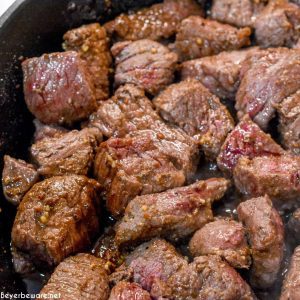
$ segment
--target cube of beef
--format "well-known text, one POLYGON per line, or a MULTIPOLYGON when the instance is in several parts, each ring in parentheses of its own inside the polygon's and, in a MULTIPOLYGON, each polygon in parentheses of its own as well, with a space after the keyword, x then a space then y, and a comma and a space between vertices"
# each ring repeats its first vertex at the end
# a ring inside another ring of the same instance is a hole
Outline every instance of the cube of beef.
POLYGON ((115 240, 118 245, 130 244, 160 236, 172 241, 177 241, 188 236, 208 222, 213 220, 213 215, 211 206, 214 201, 220 199, 226 191, 230 182, 222 178, 213 178, 205 181, 199 181, 189 186, 172 189, 162 193, 140 196, 133 199, 128 205, 125 211, 125 215, 116 226, 116 233, 115 240))
POLYGON ((150 7, 139 10, 135 13, 126 14, 122 14, 113 20, 105 24, 104 26, 109 34, 114 36, 120 40, 134 40, 145 39, 160 40, 164 38, 168 38, 175 34, 178 25, 183 19, 191 15, 203 15, 203 11, 199 5, 197 4, 195 0, 164 0, 164 3, 155 4, 150 7))
POLYGON ((300 244, 300 208, 298 208, 291 214, 289 220, 287 224, 289 231, 296 242, 298 244, 300 244))
POLYGON ((282 101, 282 102, 275 106, 279 115, 280 124, 279 127, 282 142, 285 148, 289 150, 295 154, 300 154, 300 92, 299 90, 294 94, 293 94, 282 101))
POLYGON ((214 94, 221 98, 226 99, 234 100, 238 88, 240 83, 239 77, 242 63, 246 58, 259 50, 257 47, 254 47, 243 50, 239 50, 219 53, 219 54, 189 61, 182 63, 181 68, 181 79, 194 78, 198 80, 214 94))
POLYGON ((250 244, 252 251, 252 258, 253 262, 251 270, 251 277, 250 279, 253 286, 260 288, 268 288, 276 281, 283 257, 284 239, 284 232, 283 223, 279 214, 273 206, 270 199, 267 195, 263 197, 254 198, 241 203, 237 209, 239 220, 244 223, 249 239, 250 244))
POLYGON ((35 127, 34 140, 33 138, 34 143, 35 143, 45 138, 48 138, 59 137, 68 132, 69 131, 65 128, 60 126, 54 125, 49 125, 41 123, 38 119, 35 119, 33 122, 35 127))
POLYGON ((2 174, 2 183, 3 193, 6 199, 10 202, 15 205, 19 205, 23 197, 30 188, 38 181, 39 177, 38 173, 34 166, 25 162, 25 161, 11 157, 8 155, 4 155, 4 166, 2 174))
POLYGON ((12 245, 19 251, 29 254, 35 265, 44 267, 47 266, 52 267, 58 264, 69 255, 85 249, 91 242, 99 228, 98 215, 98 200, 99 184, 95 181, 84 176, 74 175, 52 177, 34 185, 24 197, 19 207, 13 227, 12 232, 12 245))
POLYGON ((172 52, 166 47, 159 43, 148 39, 138 40, 139 41, 129 42, 131 41, 120 42, 114 45, 111 50, 115 59, 116 71, 115 69, 114 83, 117 87, 123 84, 128 83, 135 84, 145 89, 145 91, 153 95, 157 94, 161 90, 163 89, 173 81, 175 68, 178 58, 176 54, 172 52))
POLYGON ((269 47, 275 47, 286 46, 291 47, 297 42, 300 35, 299 29, 300 23, 300 9, 297 5, 284 0, 277 0, 273 1, 270 1, 264 9, 260 13, 255 20, 254 24, 256 41, 259 45, 266 48, 269 47))
POLYGON ((63 48, 66 50, 73 50, 79 53, 81 58, 86 61, 95 89, 95 96, 97 101, 106 100, 109 96, 109 71, 112 61, 112 59, 109 48, 109 42, 107 37, 105 28, 100 26, 99 23, 92 23, 94 24, 84 25, 78 28, 70 30, 63 35, 64 41, 63 48))
POLYGON ((270 135, 265 133, 250 119, 248 115, 243 117, 243 118, 231 133, 227 137, 222 147, 219 155, 217 159, 218 167, 225 172, 230 174, 233 170, 237 163, 240 157, 244 156, 251 158, 249 159, 259 156, 281 155, 285 151, 272 139, 270 135))
POLYGON ((256 18, 264 7, 266 0, 222 0, 213 0, 211 11, 211 17, 214 19, 219 21, 223 23, 228 23, 235 26, 239 27, 243 27, 248 26, 253 27, 254 22, 256 18))
POLYGON ((113 288, 110 295, 109 300, 151 300, 150 294, 145 290, 141 288, 139 284, 126 282, 125 281, 121 281, 113 288))
POLYGON ((202 18, 197 16, 192 16, 182 21, 177 33, 174 47, 179 56, 179 60, 182 61, 199 58, 201 57, 214 55, 224 51, 236 50, 246 46, 250 45, 250 41, 251 29, 247 27, 240 29, 235 28, 230 25, 220 23, 216 21, 202 18))
POLYGON ((108 283, 108 275, 105 270, 105 263, 104 261, 89 254, 84 254, 82 253, 75 256, 69 257, 59 264, 50 278, 47 284, 41 290, 40 294, 46 294, 54 296, 60 294, 60 298, 66 300, 83 300, 87 299, 92 300, 107 300, 109 296, 110 291, 108 283))
POLYGON ((37 142, 31 146, 31 154, 33 158, 39 166, 38 172, 45 177, 68 174, 87 175, 90 168, 93 162, 98 142, 102 140, 102 136, 96 128, 87 128, 80 131, 76 130, 71 131, 61 136, 49 138, 45 138, 37 142))
POLYGON ((299 246, 295 248, 294 253, 291 259, 289 269, 285 277, 283 284, 280 300, 296 300, 300 298, 300 246, 299 246))
POLYGON ((280 156, 256 157, 251 160, 245 157, 240 158, 233 172, 234 180, 237 189, 242 193, 249 196, 260 196, 267 194, 273 199, 277 199, 283 201, 298 199, 300 195, 300 156, 292 156, 287 154, 280 156))
POLYGON ((123 213, 125 208, 130 200, 139 195, 161 192, 168 189, 184 185, 195 173, 197 161, 197 150, 194 143, 189 143, 189 140, 176 129, 169 128, 164 125, 160 128, 153 130, 139 130, 131 133, 123 138, 111 138, 100 145, 95 162, 94 173, 99 182, 103 184, 107 207, 114 216, 118 216, 123 213))
POLYGON ((45 54, 40 57, 31 58, 24 61, 22 65, 24 76, 24 88, 25 100, 29 110, 37 119, 46 124, 65 124, 69 125, 88 117, 96 108, 96 102, 93 83, 87 68, 85 62, 81 60, 79 54, 73 51, 69 51, 64 53, 57 53, 45 54))
POLYGON ((161 120, 157 113, 154 111, 152 103, 145 95, 143 89, 131 84, 126 84, 118 88, 112 98, 100 104, 98 109, 95 113, 91 115, 88 125, 90 127, 96 127, 107 137, 124 137, 128 132, 144 129, 151 128, 155 122, 161 120))
POLYGON ((236 108, 240 117, 248 113, 250 116, 261 128, 266 129, 270 120, 275 116, 275 109, 274 105, 279 103, 287 97, 293 94, 299 89, 300 81, 300 51, 297 49, 277 48, 258 52, 244 61, 241 73, 241 82, 236 97, 236 108))
POLYGON ((187 80, 169 86, 154 99, 154 104, 162 118, 169 123, 177 125, 197 141, 208 159, 214 160, 220 152, 220 149, 228 133, 233 129, 234 125, 232 117, 226 108, 217 97, 210 93, 201 83, 196 80, 187 80))
POLYGON ((251 262, 250 251, 247 243, 245 229, 241 223, 231 220, 220 219, 213 222, 208 223, 196 232, 190 241, 189 246, 189 250, 194 257, 198 256, 211 254, 218 255, 225 259, 231 266, 238 268, 249 268, 251 262))

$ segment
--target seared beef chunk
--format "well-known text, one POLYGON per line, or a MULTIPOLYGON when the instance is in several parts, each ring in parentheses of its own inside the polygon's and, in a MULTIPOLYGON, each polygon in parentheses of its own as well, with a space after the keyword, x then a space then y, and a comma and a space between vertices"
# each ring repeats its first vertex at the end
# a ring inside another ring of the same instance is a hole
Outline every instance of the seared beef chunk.
POLYGON ((279 114, 280 122, 279 128, 281 135, 282 142, 285 147, 290 150, 295 154, 300 154, 300 89, 296 93, 290 96, 285 99, 279 104, 276 107, 279 114))
POLYGON ((12 245, 19 251, 29 254, 36 265, 45 267, 46 265, 51 267, 58 264, 69 255, 82 250, 89 246, 91 241, 97 232, 99 227, 97 212, 98 208, 98 200, 97 195, 99 191, 99 184, 95 181, 84 176, 73 175, 52 177, 34 185, 24 197, 19 207, 13 227, 12 232, 12 245))
POLYGON ((150 294, 145 290, 141 288, 139 284, 126 282, 125 281, 121 281, 113 288, 110 295, 109 300, 151 300, 150 294))
POLYGON ((248 48, 249 49, 226 52, 222 52, 217 55, 202 58, 184 62, 181 66, 181 79, 194 78, 198 80, 214 94, 221 98, 234 100, 240 81, 239 76, 243 61, 247 58, 247 56, 259 51, 258 47, 248 48))
POLYGON ((142 288, 150 292, 151 296, 154 297, 160 286, 160 281, 165 282, 174 273, 182 268, 186 268, 188 264, 186 260, 178 253, 172 245, 161 239, 156 239, 143 244, 136 248, 126 259, 123 265, 114 273, 110 276, 111 283, 115 284, 121 281, 125 278, 141 285, 142 288))
POLYGON ((89 127, 96 127, 107 137, 124 137, 128 132, 155 127, 155 121, 161 120, 157 113, 153 110, 153 106, 150 100, 145 95, 143 89, 131 84, 126 84, 126 85, 119 87, 112 98, 100 104, 98 110, 90 116, 89 127))
POLYGON ((159 43, 148 39, 138 40, 139 41, 129 42, 131 41, 120 42, 114 45, 111 50, 115 60, 116 67, 114 81, 115 86, 119 86, 126 83, 130 83, 135 84, 143 88, 150 94, 155 95, 173 81, 174 73, 178 58, 176 54, 172 52, 166 47, 159 43))
POLYGON ((42 123, 37 119, 36 118, 33 122, 35 126, 34 140, 34 144, 35 143, 45 138, 59 137, 68 132, 69 131, 65 128, 60 126, 54 125, 47 125, 42 123))
POLYGON ((40 57, 31 58, 24 61, 22 65, 24 76, 24 91, 26 104, 33 115, 42 122, 46 124, 65 124, 70 125, 75 122, 83 119, 89 116, 96 108, 96 102, 92 80, 86 66, 85 62, 81 60, 79 54, 73 51, 69 51, 64 53, 57 53, 45 54, 40 57))
POLYGON ((25 194, 38 180, 39 176, 37 171, 33 165, 29 164, 22 160, 13 158, 8 155, 4 155, 4 166, 2 176, 2 181, 3 193, 6 199, 10 202, 15 205, 19 205, 22 199, 25 194))
POLYGON ((168 299, 183 300, 201 299, 218 300, 254 300, 256 298, 251 289, 238 273, 218 256, 214 255, 196 257, 193 262, 186 267, 182 268, 176 272, 168 279, 166 284, 162 288, 159 295, 168 299))
POLYGON ((298 246, 294 251, 294 253, 291 259, 291 260, 288 272, 286 275, 283 285, 280 300, 296 300, 300 299, 300 246, 298 246))
POLYGON ((261 288, 268 288, 275 282, 281 263, 283 257, 284 237, 284 230, 282 221, 280 216, 274 207, 269 197, 266 194, 264 197, 254 198, 246 201, 240 204, 237 209, 239 220, 243 222, 245 225, 252 251, 252 256, 253 262, 251 270, 251 281, 252 285, 261 288))
POLYGON ((256 40, 259 45, 263 47, 273 47, 286 46, 290 47, 294 45, 298 40, 300 36, 299 25, 300 27, 300 8, 296 5, 287 1, 283 0, 274 0, 269 2, 268 4, 257 17, 254 23, 255 33, 256 40))
POLYGON ((112 60, 109 48, 109 42, 106 34, 106 30, 97 23, 86 25, 69 31, 63 36, 64 40, 63 48, 66 50, 73 50, 78 52, 83 60, 87 62, 87 66, 91 76, 94 85, 96 100, 99 101, 108 99, 109 95, 109 70, 112 60))
POLYGON ((160 40, 164 38, 168 38, 175 34, 177 27, 183 19, 191 15, 203 15, 203 12, 199 5, 193 0, 164 0, 164 2, 160 4, 156 4, 150 7, 140 10, 135 13, 126 14, 122 14, 112 21, 107 23, 104 25, 108 33, 115 36, 121 40, 136 40, 148 38, 154 40, 160 40))
POLYGON ((223 51, 237 50, 245 46, 250 45, 250 41, 249 37, 251 33, 250 28, 246 28, 238 29, 226 24, 223 24, 213 20, 206 19, 196 16, 192 16, 182 21, 176 36, 175 49, 179 56, 180 61, 199 58, 202 57, 217 54, 223 51))
POLYGON ((232 220, 220 219, 207 224, 196 232, 190 241, 189 246, 190 252, 194 257, 204 255, 213 254, 218 255, 227 260, 228 263, 234 267, 239 268, 249 268, 251 262, 249 246, 248 247, 244 229, 242 224, 232 220))
POLYGON ((67 259, 60 263, 51 276, 47 284, 43 288, 40 293, 53 295, 60 294, 60 299, 67 300, 107 300, 109 296, 110 291, 108 283, 108 275, 105 270, 104 266, 105 262, 104 261, 89 254, 84 254, 82 253, 75 256, 67 258, 67 259))
POLYGON ((259 156, 281 155, 285 151, 272 139, 270 135, 265 133, 246 115, 229 135, 228 135, 226 140, 221 149, 221 151, 217 159, 218 167, 225 172, 230 173, 232 172, 237 163, 239 158, 243 156, 249 157, 250 159, 259 156))
POLYGON ((243 64, 241 72, 241 83, 236 96, 236 108, 239 112, 239 117, 247 113, 261 128, 266 129, 270 120, 274 117, 275 111, 274 105, 279 103, 287 97, 293 94, 299 89, 300 83, 300 51, 297 49, 277 48, 258 52, 247 59, 243 64))
POLYGON ((266 0, 213 0, 211 11, 211 17, 214 19, 224 23, 228 23, 234 25, 238 27, 243 27, 248 26, 253 27, 255 19, 260 12, 263 8, 265 4, 266 0))
POLYGON ((208 222, 213 220, 213 214, 211 209, 211 205, 215 200, 219 200, 225 193, 229 185, 229 181, 222 178, 214 178, 204 181, 199 181, 189 186, 172 189, 162 193, 140 196, 133 199, 128 205, 125 211, 125 215, 116 226, 116 235, 115 239, 117 244, 121 245, 138 242, 158 236, 160 236, 173 241, 177 241, 188 236, 208 222))
POLYGON ((298 244, 300 244, 300 208, 299 208, 295 210, 290 217, 288 223, 288 228, 291 233, 292 233, 293 237, 297 243, 298 244))
POLYGON ((94 170, 96 178, 103 185, 105 190, 104 195, 106 199, 106 205, 110 212, 115 216, 122 214, 129 201, 138 195, 161 192, 168 189, 184 185, 194 174, 197 162, 197 148, 193 141, 189 140, 185 134, 178 130, 167 126, 159 122, 155 124, 157 130, 139 130, 131 133, 123 138, 111 138, 100 145, 96 158, 94 170))
POLYGON ((203 150, 207 158, 211 159, 215 159, 219 153, 222 145, 228 133, 233 129, 234 125, 232 117, 224 105, 220 103, 219 99, 208 91, 201 83, 196 80, 187 80, 169 86, 154 99, 154 104, 162 118, 168 122, 177 125, 196 140, 203 150))
POLYGON ((261 196, 267 193, 272 199, 287 200, 298 199, 300 195, 300 156, 293 156, 286 154, 281 156, 256 157, 251 160, 246 157, 240 158, 233 172, 235 185, 240 192, 249 196, 261 196))
POLYGON ((51 177, 51 176, 68 174, 87 175, 88 172, 93 162, 98 141, 102 141, 102 136, 96 128, 87 128, 80 131, 74 130, 64 134, 62 136, 50 138, 44 138, 31 146, 31 154, 33 158, 39 166, 38 172, 45 177, 51 177))

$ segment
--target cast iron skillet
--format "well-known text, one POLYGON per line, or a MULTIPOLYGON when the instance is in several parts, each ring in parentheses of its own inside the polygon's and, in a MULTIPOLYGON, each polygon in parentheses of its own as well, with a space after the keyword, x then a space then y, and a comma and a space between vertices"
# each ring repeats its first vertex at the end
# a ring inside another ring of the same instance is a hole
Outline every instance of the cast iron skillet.
MULTIPOLYGON (((67 30, 96 20, 102 22, 106 21, 124 11, 142 6, 146 6, 159 1, 151 0, 78 0, 73 1, 65 0, 17 0, 0 19, 0 172, 3 167, 3 154, 9 154, 15 157, 26 159, 27 151, 33 132, 32 118, 25 106, 22 90, 22 73, 20 67, 20 60, 24 57, 38 56, 46 52, 61 51, 62 34, 67 30)), ((10 247, 11 229, 15 214, 15 208, 6 202, 1 191, 0 194, 0 292, 15 293, 26 292, 26 284, 14 272, 11 262, 10 247)))

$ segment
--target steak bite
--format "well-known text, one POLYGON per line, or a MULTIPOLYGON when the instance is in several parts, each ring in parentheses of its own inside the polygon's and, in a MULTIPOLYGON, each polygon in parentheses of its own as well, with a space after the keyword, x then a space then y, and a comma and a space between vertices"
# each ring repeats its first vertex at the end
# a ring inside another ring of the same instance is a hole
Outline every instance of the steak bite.
POLYGON ((300 25, 300 9, 297 5, 284 0, 276 0, 272 1, 269 1, 267 5, 260 13, 255 20, 254 25, 256 42, 261 46, 266 48, 269 47, 277 47, 284 46, 291 47, 296 44, 300 35, 299 27, 300 25))
POLYGON ((60 124, 71 125, 75 122, 87 118, 96 108, 96 102, 93 84, 91 77, 84 61, 81 60, 79 54, 73 51, 68 51, 63 53, 57 53, 45 54, 40 57, 31 58, 26 60, 22 63, 24 78, 24 91, 26 104, 33 115, 40 121, 46 124, 60 124))
POLYGON ((216 158, 225 139, 228 133, 233 129, 234 125, 232 117, 224 105, 220 102, 218 98, 209 92, 201 83, 196 80, 186 80, 169 86, 155 98, 153 102, 162 118, 169 123, 177 125, 196 140, 204 152, 207 158, 212 160, 216 158))
POLYGON ((34 119, 33 124, 34 122, 35 130, 33 142, 35 143, 45 138, 48 138, 59 137, 63 135, 69 131, 65 128, 60 126, 54 125, 48 125, 41 123, 38 119, 34 119))
POLYGON ((115 229, 116 233, 115 240, 118 245, 132 244, 159 236, 175 242, 188 236, 208 222, 213 220, 213 214, 211 206, 214 201, 220 199, 226 191, 230 182, 222 178, 213 178, 205 181, 199 181, 189 186, 172 189, 161 193, 139 196, 133 199, 126 208, 124 217, 117 223, 115 229))
POLYGON ((22 160, 13 158, 8 155, 4 155, 4 166, 2 174, 2 183, 3 193, 6 199, 11 203, 15 205, 19 205, 23 197, 30 188, 39 180, 39 176, 37 171, 34 166, 22 160))
POLYGON ((258 52, 244 61, 241 73, 241 82, 236 97, 236 107, 239 118, 248 113, 253 120, 263 129, 266 129, 270 120, 275 116, 275 105, 279 103, 289 96, 293 94, 299 89, 300 83, 300 51, 297 49, 277 48, 258 52))
POLYGON ((112 21, 108 22, 104 26, 109 34, 120 40, 134 40, 147 39, 156 40, 167 39, 176 33, 177 27, 183 19, 191 15, 198 15, 202 16, 204 13, 200 6, 193 0, 164 0, 164 3, 155 4, 150 7, 139 10, 134 13, 120 15, 112 21))
POLYGON ((31 154, 33 158, 39 166, 38 173, 46 177, 69 174, 87 175, 90 168, 93 162, 98 142, 102 140, 102 136, 96 128, 87 128, 79 131, 75 130, 68 132, 61 136, 49 138, 45 138, 37 142, 31 146, 31 154))
POLYGON ((195 144, 187 138, 184 134, 177 130, 160 123, 157 123, 156 131, 152 130, 139 130, 131 133, 123 138, 111 138, 100 145, 96 158, 94 168, 95 176, 104 188, 104 196, 106 199, 106 205, 109 211, 115 216, 122 214, 129 201, 138 195, 150 194, 164 191, 168 189, 184 185, 194 175, 197 163, 197 148, 195 144))
POLYGON ((227 51, 236 50, 250 45, 250 41, 251 29, 247 27, 246 28, 238 29, 229 25, 220 23, 216 21, 202 18, 197 16, 192 16, 182 21, 177 33, 174 47, 179 56, 179 60, 182 61, 204 57, 205 56, 209 56, 217 54, 223 51, 227 51))
POLYGON ((291 259, 289 269, 285 277, 283 284, 281 296, 280 295, 280 300, 296 300, 300 298, 300 246, 299 246, 295 248, 294 253, 291 259))
POLYGON ((211 254, 218 255, 225 259, 230 265, 236 268, 249 268, 251 262, 250 251, 247 243, 245 229, 241 223, 231 220, 220 219, 213 222, 208 223, 196 232, 190 241, 189 246, 189 250, 194 257, 198 256, 211 254))
POLYGON ((279 104, 275 106, 279 115, 280 124, 279 129, 281 136, 281 140, 285 148, 289 150, 295 154, 300 154, 300 89, 296 93, 290 96, 285 99, 279 104))
POLYGON ((111 50, 115 59, 116 71, 115 69, 114 83, 116 87, 126 83, 130 83, 135 84, 143 88, 147 92, 153 95, 157 94, 161 90, 163 89, 173 81, 175 69, 178 58, 176 54, 172 52, 166 47, 159 43, 148 39, 142 39, 144 40, 119 42, 114 45, 111 50))
POLYGON ((284 150, 272 139, 270 135, 265 133, 250 119, 248 115, 243 117, 243 118, 235 128, 227 137, 222 147, 219 155, 217 159, 218 167, 223 171, 230 174, 233 170, 237 163, 240 157, 244 156, 251 159, 258 156, 268 156, 272 155, 274 156, 284 154, 284 150))
POLYGON ((121 281, 113 288, 110 295, 109 300, 151 300, 150 294, 145 290, 141 288, 139 284, 126 282, 125 281, 121 281))
POLYGON ((275 281, 280 268, 283 256, 284 238, 284 232, 283 223, 279 214, 273 206, 269 197, 266 194, 264 197, 254 198, 246 201, 240 204, 237 209, 239 220, 244 223, 249 239, 250 244, 252 251, 252 258, 253 262, 251 270, 251 284, 256 287, 261 288, 269 288, 275 281))
POLYGON ((241 157, 238 162, 233 172, 234 182, 237 189, 242 193, 246 195, 255 197, 267 194, 273 199, 284 201, 297 199, 300 195, 300 156, 292 156, 287 154, 280 156, 256 157, 251 160, 246 157, 241 157))
POLYGON ((295 240, 297 244, 300 244, 300 208, 298 208, 292 213, 287 224, 287 226, 292 235, 295 240))
POLYGON ((24 197, 18 209, 12 231, 12 245, 19 251, 29 255, 36 266, 41 267, 47 266, 52 267, 57 265, 65 258, 69 255, 85 249, 91 242, 99 228, 98 215, 98 199, 99 185, 96 181, 83 176, 73 175, 52 177, 34 185, 24 197))
POLYGON ((66 50, 73 50, 79 53, 81 58, 86 61, 95 89, 95 96, 97 101, 106 100, 109 96, 109 70, 112 62, 112 58, 109 49, 109 41, 107 37, 105 28, 100 26, 97 22, 89 25, 84 25, 78 28, 70 30, 64 34, 63 39, 64 39, 63 48, 66 50))
POLYGON ((41 290, 40 294, 44 294, 55 295, 60 294, 60 298, 66 300, 74 300, 72 299, 81 300, 107 300, 110 292, 108 281, 108 275, 105 270, 105 262, 104 261, 89 254, 84 254, 82 253, 75 256, 72 256, 66 259, 58 265, 48 282, 41 290))
POLYGON ((259 50, 256 46, 248 49, 225 52, 222 52, 216 55, 200 58, 182 63, 181 68, 181 77, 183 80, 189 78, 194 78, 198 80, 214 94, 223 99, 227 99, 234 100, 238 88, 240 83, 239 77, 242 64, 245 59, 259 50))

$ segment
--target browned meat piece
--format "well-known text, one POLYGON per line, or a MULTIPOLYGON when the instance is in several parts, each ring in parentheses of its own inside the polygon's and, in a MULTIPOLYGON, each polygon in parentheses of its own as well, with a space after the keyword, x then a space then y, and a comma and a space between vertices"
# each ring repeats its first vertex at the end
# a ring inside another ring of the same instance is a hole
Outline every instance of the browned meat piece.
POLYGON ((296 199, 300 196, 300 156, 291 156, 287 154, 280 156, 256 157, 251 160, 246 157, 241 157, 236 166, 233 173, 235 185, 240 192, 249 196, 260 196, 267 194, 273 199, 278 199, 282 201, 296 199))
POLYGON ((300 51, 297 49, 277 48, 258 52, 247 59, 243 64, 241 72, 241 83, 236 96, 236 108, 239 112, 239 117, 247 113, 261 128, 266 129, 270 120, 274 117, 275 113, 274 105, 280 102, 287 97, 293 94, 299 89, 300 81, 300 51))
POLYGON ((249 268, 251 262, 250 251, 247 242, 244 228, 242 224, 232 220, 220 219, 207 224, 196 232, 190 241, 189 246, 190 252, 194 257, 204 255, 212 254, 219 255, 227 261, 231 266, 238 268, 249 268))
POLYGON ((51 267, 58 264, 69 255, 82 250, 89 246, 91 241, 97 232, 99 227, 97 212, 98 212, 98 201, 99 185, 95 180, 89 179, 84 176, 73 175, 52 177, 34 185, 31 189, 24 197, 19 207, 13 227, 12 232, 12 243, 15 248, 21 252, 29 254, 35 265, 45 267, 46 265, 51 267))
POLYGON ((59 137, 68 132, 69 131, 65 128, 60 126, 54 125, 47 125, 42 123, 37 119, 36 118, 33 122, 35 126, 34 140, 34 144, 35 143, 45 138, 48 138, 59 137))
POLYGON ((300 244, 300 208, 297 208, 290 217, 287 225, 289 230, 292 234, 293 237, 297 243, 298 244, 300 244))
POLYGON ((296 5, 285 0, 272 0, 274 1, 269 1, 268 5, 263 9, 257 17, 254 23, 255 33, 256 40, 259 45, 266 48, 269 47, 275 47, 286 46, 291 47, 297 42, 300 35, 299 29, 300 23, 300 8, 296 5))
POLYGON ((243 118, 231 133, 228 135, 226 140, 221 149, 221 151, 217 159, 218 167, 223 171, 227 173, 231 173, 236 165, 240 157, 245 156, 250 158, 250 159, 258 156, 262 156, 279 155, 284 154, 284 150, 272 139, 270 135, 265 133, 250 119, 248 115, 243 117, 243 118))
POLYGON ((57 137, 45 138, 39 141, 31 146, 31 154, 33 158, 39 166, 38 172, 42 175, 46 177, 69 174, 87 175, 90 168, 93 162, 98 142, 102 140, 102 136, 96 128, 87 128, 80 131, 74 130, 57 137))
POLYGON ((160 4, 156 4, 150 7, 140 10, 135 13, 127 14, 122 14, 112 21, 105 24, 104 26, 109 34, 116 36, 119 40, 134 40, 145 39, 160 40, 164 38, 168 38, 175 34, 177 27, 183 19, 191 15, 203 15, 203 11, 197 3, 193 0, 164 0, 164 2, 160 4))
POLYGON ((105 28, 100 26, 97 22, 92 24, 86 25, 67 31, 63 37, 64 39, 63 49, 68 50, 73 50, 79 53, 82 59, 87 62, 87 66, 91 75, 95 90, 95 96, 97 101, 106 100, 109 96, 109 69, 112 62, 112 58, 109 49, 109 42, 107 37, 105 28))
POLYGON ((111 50, 114 57, 116 67, 114 81, 115 86, 119 86, 126 83, 130 83, 135 84, 145 89, 145 91, 153 95, 157 94, 161 90, 171 83, 173 81, 175 68, 178 58, 176 54, 172 52, 166 47, 159 43, 151 40, 144 39, 132 42, 129 41, 121 42, 114 45, 111 50))
POLYGON ((248 26, 253 27, 254 22, 257 16, 263 8, 265 4, 266 0, 213 0, 211 11, 211 17, 214 19, 219 21, 223 23, 228 23, 235 26, 239 27, 243 27, 248 26))
POLYGON ((239 76, 243 61, 248 57, 260 49, 256 47, 252 47, 247 49, 227 52, 222 52, 217 55, 210 56, 184 62, 181 66, 181 79, 194 78, 198 80, 214 94, 221 98, 234 100, 238 87, 240 83, 239 76))
POLYGON ((96 102, 92 80, 86 66, 85 62, 81 60, 79 54, 73 51, 69 51, 62 53, 57 53, 45 54, 40 57, 31 58, 24 61, 22 65, 24 76, 24 91, 26 104, 33 115, 42 122, 46 124, 65 124, 70 125, 75 122, 88 117, 96 108, 96 102))
POLYGON ((288 272, 286 275, 283 285, 280 300, 298 300, 300 297, 300 246, 298 246, 294 251, 294 253, 291 259, 291 260, 288 272))
POLYGON ((201 57, 214 55, 224 51, 236 50, 246 46, 250 45, 250 41, 251 29, 247 27, 246 28, 238 29, 229 25, 220 23, 216 21, 202 18, 197 16, 192 16, 182 21, 176 37, 176 41, 174 47, 179 56, 179 60, 182 61, 199 58, 201 57))
POLYGON ((100 104, 98 110, 90 116, 89 127, 97 127, 106 137, 123 137, 128 133, 133 131, 155 127, 155 122, 161 120, 157 113, 153 110, 153 106, 150 100, 145 95, 143 89, 131 84, 126 84, 126 85, 119 87, 112 98, 100 104))
POLYGON ((94 171, 96 177, 103 186, 105 190, 104 195, 107 207, 114 216, 118 216, 123 213, 126 206, 135 196, 160 192, 183 185, 194 175, 198 157, 196 144, 190 140, 180 131, 167 126, 161 123, 156 123, 156 130, 139 130, 131 133, 123 138, 111 138, 107 141, 101 144, 96 157, 94 171))
POLYGON ((169 299, 181 300, 203 299, 212 300, 253 300, 257 299, 248 285, 237 272, 218 256, 212 255, 197 257, 192 263, 176 272, 167 280, 167 286, 160 291, 160 295, 169 299))
POLYGON ((155 237, 160 236, 172 241, 177 241, 188 236, 208 222, 213 220, 213 215, 211 206, 214 201, 221 199, 229 186, 230 182, 222 178, 213 178, 205 181, 199 181, 189 186, 172 189, 162 193, 140 196, 133 199, 128 205, 125 211, 125 215, 116 226, 116 233, 115 240, 118 245, 128 244, 149 239, 155 237))
POLYGON ((300 89, 296 93, 290 96, 285 99, 279 104, 275 106, 279 114, 280 122, 279 128, 281 135, 281 139, 283 144, 285 148, 291 150, 295 154, 300 154, 300 89))
POLYGON ((40 293, 43 294, 54 295, 60 294, 60 299, 67 300, 107 300, 109 296, 110 291, 108 283, 108 275, 105 270, 104 266, 105 262, 104 261, 89 254, 84 254, 82 253, 68 258, 58 265, 48 282, 43 288, 40 293))
POLYGON ((232 118, 226 107, 221 103, 219 99, 208 91, 201 83, 196 80, 187 80, 169 86, 154 99, 154 104, 162 118, 169 123, 177 125, 197 141, 208 159, 215 160, 227 135, 234 127, 234 123, 232 118))
POLYGON ((122 281, 124 282, 119 282, 112 290, 110 295, 109 300, 151 300, 150 294, 145 290, 141 288, 139 284, 126 282, 122 281))
POLYGON ((2 174, 2 181, 3 193, 6 199, 10 202, 15 205, 19 205, 22 199, 25 194, 38 180, 39 176, 37 171, 33 165, 29 164, 22 160, 13 158, 8 155, 4 155, 4 166, 2 174))
POLYGON ((121 281, 125 278, 141 285, 142 288, 147 290, 154 298, 161 281, 164 282, 174 273, 182 268, 186 268, 188 264, 186 260, 181 255, 177 253, 175 249, 172 245, 161 239, 156 239, 143 244, 136 248, 126 259, 123 265, 114 273, 110 276, 110 281, 115 284, 121 281))
POLYGON ((253 262, 251 270, 251 282, 253 286, 260 288, 268 288, 274 283, 277 277, 283 256, 284 238, 284 230, 282 221, 280 215, 273 206, 269 197, 266 194, 264 197, 254 198, 241 203, 237 209, 239 220, 243 222, 246 228, 252 252, 252 258, 253 262))

